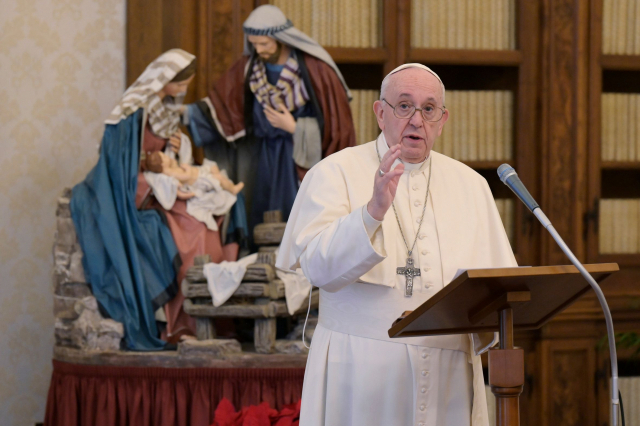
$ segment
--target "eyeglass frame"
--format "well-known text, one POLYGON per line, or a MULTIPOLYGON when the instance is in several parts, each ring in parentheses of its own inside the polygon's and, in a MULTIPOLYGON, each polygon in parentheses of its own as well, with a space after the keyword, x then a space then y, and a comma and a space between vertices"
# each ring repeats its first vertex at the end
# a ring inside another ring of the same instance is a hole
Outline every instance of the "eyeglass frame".
POLYGON ((399 119, 410 119, 414 116, 416 111, 420 111, 420 114, 423 120, 423 121, 430 122, 439 122, 442 118, 443 117, 446 110, 446 106, 440 107, 435 107, 439 109, 440 109, 442 113, 440 117, 436 120, 430 120, 426 119, 422 112, 425 108, 420 108, 414 105, 412 105, 414 109, 413 113, 410 116, 406 117, 399 117, 397 114, 395 109, 399 104, 394 106, 389 103, 385 98, 381 98, 381 100, 385 102, 392 108, 394 116, 399 119))

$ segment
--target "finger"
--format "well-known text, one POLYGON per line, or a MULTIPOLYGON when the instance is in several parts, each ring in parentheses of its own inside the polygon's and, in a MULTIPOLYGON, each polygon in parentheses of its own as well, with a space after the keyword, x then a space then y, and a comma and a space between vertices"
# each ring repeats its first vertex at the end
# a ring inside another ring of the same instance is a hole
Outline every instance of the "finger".
POLYGON ((385 166, 387 167, 383 170, 389 170, 395 159, 399 157, 400 153, 400 148, 399 144, 392 146, 385 154, 382 158, 381 161, 381 165, 385 166), (394 159, 391 160, 391 158, 395 158, 394 159))
POLYGON ((399 158, 401 153, 399 148, 394 150, 395 146, 386 153, 382 160, 380 165, 380 169, 385 173, 389 171, 395 160, 399 158))
POLYGON ((272 109, 268 110, 265 109, 264 111, 267 118, 275 118, 278 113, 272 109))

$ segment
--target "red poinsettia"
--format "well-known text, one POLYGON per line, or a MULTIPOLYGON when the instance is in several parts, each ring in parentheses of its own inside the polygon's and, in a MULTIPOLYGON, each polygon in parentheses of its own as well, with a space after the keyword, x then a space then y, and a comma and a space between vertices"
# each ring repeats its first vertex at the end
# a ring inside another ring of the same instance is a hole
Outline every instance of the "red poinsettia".
POLYGON ((280 412, 269 407, 268 403, 264 402, 257 406, 242 407, 241 411, 237 412, 229 400, 223 397, 215 411, 213 426, 298 426, 301 402, 284 406, 280 412))

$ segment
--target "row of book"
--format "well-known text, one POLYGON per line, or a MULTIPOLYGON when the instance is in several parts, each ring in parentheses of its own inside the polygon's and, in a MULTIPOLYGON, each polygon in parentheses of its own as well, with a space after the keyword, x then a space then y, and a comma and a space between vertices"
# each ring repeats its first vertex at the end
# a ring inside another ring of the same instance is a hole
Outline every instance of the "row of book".
POLYGON ((514 102, 513 91, 455 91, 446 91, 446 106, 449 111, 449 117, 444 126, 441 136, 436 142, 434 150, 461 161, 506 161, 512 159, 513 134, 514 115, 513 117, 514 102))
POLYGON ((602 254, 627 254, 640 253, 640 199, 600 199, 599 224, 599 252, 602 254))
POLYGON ((311 37, 323 46, 338 47, 373 48, 382 46, 382 0, 270 0, 271 4, 277 5, 293 23, 295 27, 311 37))
POLYGON ((379 91, 375 90, 351 90, 352 100, 350 104, 355 130, 357 144, 362 144, 376 139, 380 132, 373 109, 373 103, 379 99, 379 91))
POLYGON ((508 50, 516 48, 516 9, 515 0, 412 0, 411 23, 411 46, 417 48, 479 49, 496 50, 508 50))
POLYGON ((514 199, 496 199, 495 202, 503 224, 509 240, 513 248, 514 243, 514 239, 515 229, 514 225, 515 215, 515 204, 514 199))
POLYGON ((602 93, 601 104, 602 117, 601 136, 601 160, 606 161, 640 161, 640 94, 618 93, 602 93))
POLYGON ((640 54, 640 0, 603 0, 602 20, 602 50, 604 54, 617 54, 636 55, 640 54))

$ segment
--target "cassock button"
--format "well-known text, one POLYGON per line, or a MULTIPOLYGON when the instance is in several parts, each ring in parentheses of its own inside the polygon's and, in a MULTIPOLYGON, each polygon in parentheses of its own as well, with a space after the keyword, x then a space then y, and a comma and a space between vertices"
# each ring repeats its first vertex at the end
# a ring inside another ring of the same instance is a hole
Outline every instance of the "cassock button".
POLYGON ((422 358, 425 359, 427 358, 428 354, 425 352, 422 353, 422 358))
POLYGON ((415 202, 414 200, 414 205, 417 207, 421 205, 421 201, 417 200, 415 202))
POLYGON ((427 255, 429 252, 426 250, 424 250, 420 253, 423 255, 427 255))
POLYGON ((420 224, 418 223, 420 223, 422 218, 417 218, 416 221, 416 223, 420 224))
POLYGON ((422 370, 421 374, 423 375, 421 376, 427 376, 428 372, 427 370, 422 370))
POLYGON ((422 269, 426 272, 427 272, 432 268, 426 267, 425 267, 422 269))
POLYGON ((417 185, 413 185, 412 188, 415 192, 416 191, 419 189, 417 185))
POLYGON ((423 411, 424 411, 426 407, 425 406, 423 403, 421 406, 420 404, 420 410, 423 411))
POLYGON ((416 172, 414 171, 412 171, 411 174, 412 177, 415 177, 416 176, 416 172))
POLYGON ((419 240, 420 238, 421 240, 425 238, 427 236, 423 233, 422 232, 419 236, 419 240))
POLYGON ((426 393, 426 388, 424 387, 421 388, 421 393, 426 393))

